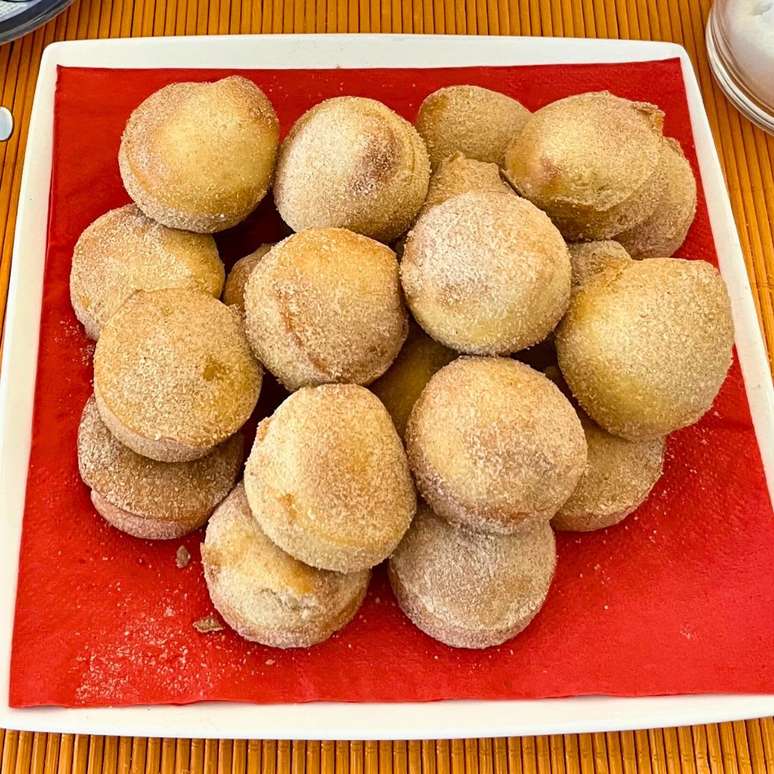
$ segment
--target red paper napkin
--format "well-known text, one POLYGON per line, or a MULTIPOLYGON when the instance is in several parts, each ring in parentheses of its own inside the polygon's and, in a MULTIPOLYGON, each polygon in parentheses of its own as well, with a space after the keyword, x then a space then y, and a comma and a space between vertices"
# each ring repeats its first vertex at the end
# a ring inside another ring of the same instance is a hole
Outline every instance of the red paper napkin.
MULTIPOLYGON (((91 349, 69 306, 68 283, 71 252, 79 233, 98 215, 127 201, 115 163, 121 131, 131 110, 151 92, 172 81, 223 77, 226 71, 60 69, 56 99, 53 182, 32 447, 23 531, 12 662, 11 705, 115 705, 227 700, 270 702, 478 699, 605 694, 628 695, 713 692, 774 692, 774 524, 739 368, 735 363, 715 406, 699 424, 669 438, 665 475, 644 507, 618 527, 585 536, 560 535, 558 572, 544 609, 526 632, 502 646, 482 652, 454 651, 426 637, 401 616, 381 570, 376 573, 367 601, 353 623, 327 643, 311 649, 286 652, 246 643, 229 631, 200 635, 191 624, 212 611, 201 573, 198 533, 184 540, 194 560, 182 571, 174 566, 178 541, 152 543, 128 537, 110 528, 93 511, 77 470, 75 446, 79 414, 91 390, 91 349)), ((284 130, 306 109, 323 98, 345 93, 375 97, 412 120, 422 97, 440 86, 461 82, 481 84, 512 94, 532 109, 569 94, 605 88, 629 98, 654 102, 666 111, 666 133, 679 138, 695 170, 696 161, 678 60, 638 64, 418 70, 243 71, 264 89, 276 107, 284 130)), ((218 238, 224 255, 229 261, 285 231, 268 202, 248 224, 218 238)), ((700 190, 698 214, 681 255, 716 261, 706 209, 700 190)), ((262 402, 266 411, 280 393, 276 390, 262 402)))

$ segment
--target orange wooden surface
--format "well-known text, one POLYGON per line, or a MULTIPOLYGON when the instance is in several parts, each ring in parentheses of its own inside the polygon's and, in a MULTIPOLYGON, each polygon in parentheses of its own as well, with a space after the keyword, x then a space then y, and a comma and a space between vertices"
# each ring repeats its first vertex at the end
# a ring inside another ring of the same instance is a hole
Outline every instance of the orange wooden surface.
MULTIPOLYGON (((668 40, 683 44, 694 61, 723 166, 763 329, 770 352, 774 351, 774 243, 772 236, 774 213, 774 138, 754 128, 729 105, 711 79, 704 46, 704 29, 710 0, 254 0, 79 0, 63 15, 24 39, 0 47, 0 103, 12 109, 18 128, 11 141, 0 146, 0 311, 5 308, 23 155, 35 80, 43 47, 52 41, 83 38, 222 33, 311 32, 387 32, 554 35, 668 40)), ((427 742, 263 742, 182 740, 36 734, 0 731, 0 774, 333 774, 573 774, 666 774, 711 772, 774 774, 774 718, 676 729, 601 734, 427 742)))

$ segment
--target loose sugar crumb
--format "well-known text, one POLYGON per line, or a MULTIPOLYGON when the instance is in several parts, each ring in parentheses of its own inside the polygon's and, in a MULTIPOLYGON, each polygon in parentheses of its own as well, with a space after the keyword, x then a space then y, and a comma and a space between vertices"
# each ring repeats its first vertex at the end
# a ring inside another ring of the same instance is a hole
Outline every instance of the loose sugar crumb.
POLYGON ((194 622, 193 627, 199 632, 204 634, 221 631, 224 629, 223 625, 213 613, 207 616, 194 622))
POLYGON ((183 545, 178 547, 176 554, 175 562, 178 569, 182 569, 188 566, 191 560, 191 555, 187 548, 183 545))

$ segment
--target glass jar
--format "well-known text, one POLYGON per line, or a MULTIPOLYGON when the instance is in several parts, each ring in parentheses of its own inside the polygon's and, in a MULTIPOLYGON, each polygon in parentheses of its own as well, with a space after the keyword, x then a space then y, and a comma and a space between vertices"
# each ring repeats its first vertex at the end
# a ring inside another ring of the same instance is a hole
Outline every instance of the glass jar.
POLYGON ((736 107, 751 120, 766 131, 774 133, 774 0, 715 0, 707 23, 706 38, 709 62, 720 86, 736 107))
POLYGON ((51 19, 66 8, 73 0, 0 0, 0 44, 8 42, 28 33, 51 19))

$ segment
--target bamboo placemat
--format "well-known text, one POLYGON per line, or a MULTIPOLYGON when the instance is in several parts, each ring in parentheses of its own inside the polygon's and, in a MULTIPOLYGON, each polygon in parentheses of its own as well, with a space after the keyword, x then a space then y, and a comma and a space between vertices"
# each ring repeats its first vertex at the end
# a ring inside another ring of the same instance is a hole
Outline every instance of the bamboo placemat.
MULTIPOLYGON (((711 0, 443 0, 171 0, 81 0, 53 22, 20 40, 0 48, 0 103, 12 109, 18 125, 13 139, 0 146, 0 309, 5 309, 26 132, 41 52, 51 41, 83 38, 191 34, 306 32, 393 32, 540 35, 668 40, 683 44, 694 61, 726 177, 758 309, 770 353, 774 351, 774 244, 771 224, 774 219, 774 139, 756 129, 731 108, 713 82, 708 68, 703 35, 711 0)), ((774 774, 774 718, 662 730, 600 734, 429 742, 307 743, 179 740, 20 733, 0 730, 0 774, 334 774, 631 774, 711 772, 774 774)))

